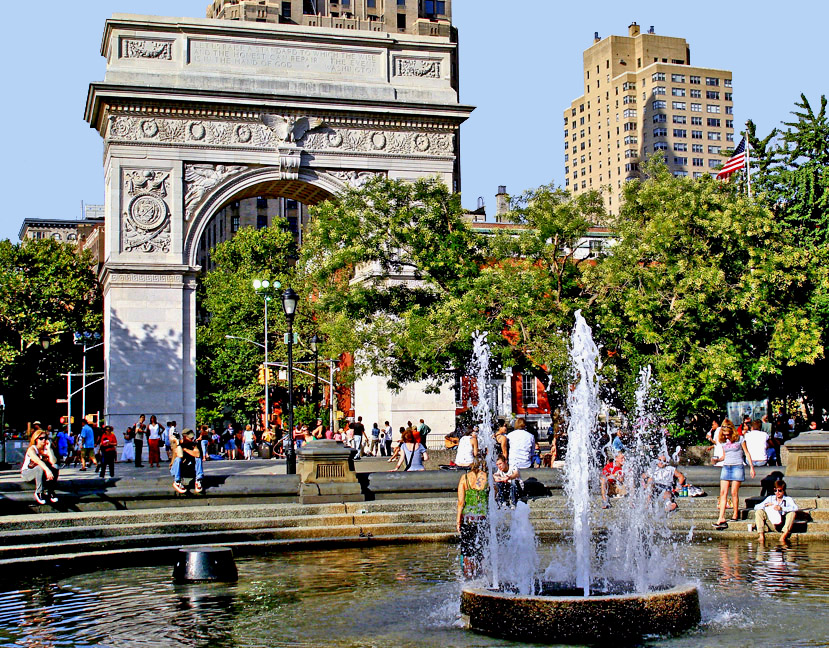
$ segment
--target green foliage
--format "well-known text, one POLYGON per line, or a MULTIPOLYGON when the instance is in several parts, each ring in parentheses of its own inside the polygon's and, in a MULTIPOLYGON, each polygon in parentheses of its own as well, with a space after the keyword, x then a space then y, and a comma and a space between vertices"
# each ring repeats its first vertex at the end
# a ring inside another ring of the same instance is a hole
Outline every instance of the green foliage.
MULTIPOLYGON (((42 239, 13 244, 7 240, 0 241, 0 385, 7 404, 6 420, 13 425, 21 425, 35 410, 41 418, 52 417, 56 412, 54 406, 56 395, 65 396, 65 378, 59 374, 78 370, 79 363, 72 335, 75 331, 101 332, 102 323, 102 297, 89 253, 78 254, 74 246, 49 239, 42 239), (51 343, 45 351, 40 342, 45 339, 51 343)), ((90 370, 95 370, 94 360, 97 354, 89 355, 90 370)))
MULTIPOLYGON (((258 369, 264 361, 264 349, 245 340, 227 339, 227 334, 263 344, 264 338, 264 294, 257 294, 252 285, 254 279, 280 281, 282 288, 271 293, 268 307, 269 362, 284 362, 288 359, 283 337, 287 330, 281 299, 282 290, 293 284, 293 271, 290 262, 294 249, 293 236, 280 226, 260 229, 241 228, 232 239, 217 246, 211 253, 215 268, 204 275, 199 287, 199 306, 202 316, 197 331, 198 346, 197 369, 197 404, 206 415, 211 413, 211 420, 218 418, 234 418, 239 421, 253 420, 258 407, 258 400, 264 397, 264 387, 258 384, 258 369)), ((299 302, 293 330, 299 334, 300 342, 295 348, 295 360, 309 354, 306 345, 314 329, 307 302, 299 302)))
POLYGON ((787 296, 805 281, 809 258, 788 244, 769 210, 730 188, 705 177, 699 181, 673 177, 661 159, 648 163, 646 181, 628 183, 620 215, 610 224, 618 240, 611 253, 586 273, 600 334, 620 374, 629 384, 620 393, 630 395, 639 366, 653 365, 673 420, 682 421, 686 415, 725 401, 762 394, 765 380, 779 372, 782 363, 813 360, 822 353, 819 328, 798 309, 789 306, 787 296))
POLYGON ((299 265, 308 292, 319 296, 315 304, 320 327, 337 350, 356 351, 356 371, 386 376, 392 389, 410 381, 427 381, 430 389, 438 389, 455 368, 465 369, 471 358, 473 333, 486 331, 497 363, 532 371, 548 386, 560 386, 567 331, 582 297, 578 279, 580 262, 573 257, 577 242, 601 213, 601 201, 593 192, 571 200, 567 193, 547 185, 516 198, 507 218, 523 226, 490 237, 473 231, 464 220, 459 198, 434 178, 411 183, 377 178, 360 190, 353 190, 314 209, 311 229, 306 235, 299 265))

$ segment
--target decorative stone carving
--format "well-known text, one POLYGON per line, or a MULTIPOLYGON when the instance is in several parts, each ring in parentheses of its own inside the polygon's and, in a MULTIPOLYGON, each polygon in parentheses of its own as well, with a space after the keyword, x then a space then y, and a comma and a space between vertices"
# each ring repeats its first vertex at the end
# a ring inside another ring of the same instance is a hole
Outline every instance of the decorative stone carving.
POLYGON ((209 191, 225 180, 246 170, 250 167, 237 165, 186 164, 184 169, 185 213, 185 220, 189 221, 195 210, 209 191))
POLYGON ((318 132, 307 134, 300 144, 309 151, 317 151, 336 150, 342 152, 367 152, 377 154, 412 155, 428 155, 438 157, 454 157, 454 135, 446 133, 351 129, 339 129, 325 128, 318 132))
POLYGON ((284 145, 279 147, 280 161, 280 172, 283 180, 297 180, 299 176, 299 171, 301 164, 301 156, 302 150, 295 145, 284 145))
POLYGON ((151 143, 178 144, 200 147, 229 149, 240 148, 274 152, 282 144, 295 144, 308 151, 327 151, 369 153, 377 155, 428 156, 446 158, 454 157, 454 134, 446 131, 421 131, 347 127, 314 125, 318 120, 303 118, 294 121, 272 122, 270 127, 263 122, 221 120, 137 117, 124 115, 110 116, 110 125, 107 139, 111 143, 151 143))
POLYGON ((131 273, 129 274, 114 274, 110 275, 110 282, 115 283, 135 283, 166 284, 179 284, 183 283, 183 279, 181 275, 167 274, 137 274, 131 273))
POLYGON ((140 39, 125 39, 123 42, 123 58, 153 59, 164 60, 172 60, 172 42, 140 39))
POLYGON ((124 191, 122 201, 124 205, 122 235, 122 246, 126 252, 138 250, 145 253, 160 252, 169 252, 171 243, 171 229, 169 209, 165 199, 168 193, 169 170, 124 170, 123 183, 124 191))
POLYGON ((265 125, 275 134, 280 141, 291 143, 301 140, 306 133, 320 127, 324 124, 323 119, 304 116, 302 117, 261 114, 260 118, 265 125))
POLYGON ((359 171, 349 170, 347 171, 327 171, 328 174, 347 185, 358 189, 364 187, 372 178, 380 176, 385 176, 386 172, 359 171))
POLYGON ((434 78, 440 79, 441 75, 441 65, 439 60, 429 59, 405 58, 399 57, 395 59, 395 76, 405 77, 434 78))

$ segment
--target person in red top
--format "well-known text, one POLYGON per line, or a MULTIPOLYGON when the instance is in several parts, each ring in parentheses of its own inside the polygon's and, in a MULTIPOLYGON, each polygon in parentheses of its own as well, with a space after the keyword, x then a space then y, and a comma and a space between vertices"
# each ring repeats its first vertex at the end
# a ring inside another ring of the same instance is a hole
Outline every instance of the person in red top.
POLYGON ((100 442, 101 461, 100 464, 100 478, 104 477, 107 466, 109 467, 110 477, 114 479, 114 466, 117 456, 117 440, 112 427, 108 425, 104 427, 100 442))
POLYGON ((602 508, 606 509, 611 507, 608 498, 611 494, 620 496, 625 494, 623 469, 624 463, 624 454, 620 452, 615 457, 613 461, 609 462, 604 466, 600 480, 602 501, 602 508))

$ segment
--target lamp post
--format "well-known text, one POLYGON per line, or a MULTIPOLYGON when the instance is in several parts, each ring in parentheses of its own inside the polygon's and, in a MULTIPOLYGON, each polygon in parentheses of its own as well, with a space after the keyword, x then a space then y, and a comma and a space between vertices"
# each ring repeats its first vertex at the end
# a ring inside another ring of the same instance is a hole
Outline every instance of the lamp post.
POLYGON ((267 280, 253 279, 253 287, 256 292, 264 296, 264 339, 265 369, 264 373, 265 377, 264 404, 263 431, 267 431, 269 426, 270 411, 269 410, 269 376, 268 355, 269 351, 268 346, 268 303, 271 299, 272 291, 278 290, 281 286, 280 282, 276 281, 272 284, 267 280))
POLYGON ((318 352, 322 339, 315 333, 310 339, 309 343, 310 347, 314 354, 314 380, 313 395, 315 418, 319 418, 319 368, 318 364, 319 354, 318 352))
POLYGON ((293 322, 298 302, 298 296, 293 289, 288 287, 282 295, 282 304, 288 327, 287 341, 288 351, 288 442, 286 450, 286 474, 296 474, 296 459, 293 436, 294 421, 293 402, 293 322))
MULTIPOLYGON (((74 333, 74 344, 83 346, 82 377, 82 418, 85 418, 87 414, 86 409, 86 400, 85 396, 86 382, 86 355, 88 351, 101 346, 104 342, 99 342, 102 337, 100 333, 94 333, 87 331, 74 333), (89 342, 96 342, 95 344, 89 345, 89 342)), ((43 346, 48 349, 48 343, 43 346)))

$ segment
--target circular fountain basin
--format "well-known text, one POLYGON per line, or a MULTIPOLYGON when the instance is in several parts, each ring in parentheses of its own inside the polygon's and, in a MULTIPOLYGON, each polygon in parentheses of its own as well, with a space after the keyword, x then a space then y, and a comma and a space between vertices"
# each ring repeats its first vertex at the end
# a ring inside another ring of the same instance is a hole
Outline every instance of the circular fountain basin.
POLYGON ((465 588, 461 596, 461 613, 468 628, 492 636, 528 641, 563 643, 586 643, 591 644, 634 639, 647 635, 668 635, 680 633, 696 626, 701 618, 698 590, 694 585, 681 585, 659 591, 644 593, 601 593, 587 597, 576 595, 582 591, 562 584, 544 584, 543 591, 556 591, 562 595, 527 596, 497 590, 465 588))

